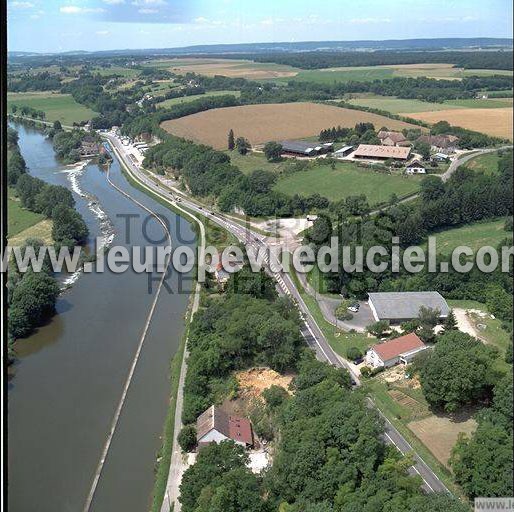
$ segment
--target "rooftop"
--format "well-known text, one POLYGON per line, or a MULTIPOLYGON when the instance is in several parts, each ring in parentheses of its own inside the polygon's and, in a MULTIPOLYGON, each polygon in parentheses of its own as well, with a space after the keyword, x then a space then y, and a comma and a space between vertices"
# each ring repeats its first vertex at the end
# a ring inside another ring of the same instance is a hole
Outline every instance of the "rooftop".
POLYGON ((307 153, 315 150, 318 151, 324 147, 320 143, 314 142, 305 141, 297 140, 287 140, 285 141, 281 141, 280 143, 283 149, 283 150, 287 151, 307 153))
POLYGON ((197 437, 198 443, 209 432, 213 429, 215 429, 226 437, 235 441, 242 442, 249 445, 253 444, 253 435, 250 421, 245 418, 234 417, 228 414, 222 409, 213 405, 198 417, 197 422, 197 437))
POLYGON ((414 333, 410 333, 401 337, 379 344, 373 345, 372 348, 380 357, 384 362, 407 353, 412 353, 420 350, 426 348, 426 346, 420 338, 414 333))
POLYGON ((410 147, 384 146, 378 145, 374 145, 360 144, 357 149, 352 156, 372 158, 386 158, 401 159, 406 160, 409 156, 411 149, 410 147))
POLYGON ((384 292, 368 293, 369 299, 379 319, 390 320, 399 320, 417 318, 419 314, 420 307, 423 306, 435 310, 440 310, 440 317, 446 317, 450 310, 444 298, 438 292, 432 291, 426 292, 384 292))

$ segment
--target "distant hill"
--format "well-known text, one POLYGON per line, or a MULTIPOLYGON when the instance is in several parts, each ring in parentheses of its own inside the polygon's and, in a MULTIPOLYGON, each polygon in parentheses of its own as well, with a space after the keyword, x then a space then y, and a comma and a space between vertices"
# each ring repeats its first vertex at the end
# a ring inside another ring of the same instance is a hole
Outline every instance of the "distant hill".
MULTIPOLYGON (((201 45, 159 49, 133 49, 92 52, 79 51, 73 52, 66 52, 67 55, 132 55, 136 56, 143 55, 189 55, 198 54, 209 55, 249 53, 254 54, 276 52, 351 51, 404 50, 413 51, 418 50, 422 51, 480 49, 510 49, 513 45, 513 38, 436 38, 432 39, 415 39, 374 41, 370 40, 354 41, 316 41, 294 42, 257 43, 201 45)), ((9 58, 37 55, 32 52, 9 52, 9 58)))

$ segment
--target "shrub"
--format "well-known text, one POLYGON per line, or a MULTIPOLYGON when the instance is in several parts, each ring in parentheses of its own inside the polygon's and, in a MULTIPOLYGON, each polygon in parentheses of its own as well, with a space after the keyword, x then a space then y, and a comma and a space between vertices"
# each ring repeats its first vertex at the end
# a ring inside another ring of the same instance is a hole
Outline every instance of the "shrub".
POLYGON ((192 424, 183 427, 178 436, 178 442, 183 452, 191 452, 196 448, 197 444, 197 437, 196 427, 192 424))

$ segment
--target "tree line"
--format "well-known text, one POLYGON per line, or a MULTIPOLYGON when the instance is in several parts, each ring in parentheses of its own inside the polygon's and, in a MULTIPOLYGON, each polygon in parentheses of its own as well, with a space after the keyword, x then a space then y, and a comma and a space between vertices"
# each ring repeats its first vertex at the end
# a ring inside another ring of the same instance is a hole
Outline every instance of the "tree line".
POLYGON ((462 67, 466 69, 498 69, 513 70, 512 51, 436 51, 384 51, 362 52, 327 52, 318 51, 314 52, 288 53, 283 52, 270 53, 266 55, 256 54, 249 54, 245 56, 239 56, 239 58, 247 58, 259 62, 270 62, 297 67, 304 69, 318 69, 334 67, 392 65, 430 63, 453 64, 457 67, 462 67))

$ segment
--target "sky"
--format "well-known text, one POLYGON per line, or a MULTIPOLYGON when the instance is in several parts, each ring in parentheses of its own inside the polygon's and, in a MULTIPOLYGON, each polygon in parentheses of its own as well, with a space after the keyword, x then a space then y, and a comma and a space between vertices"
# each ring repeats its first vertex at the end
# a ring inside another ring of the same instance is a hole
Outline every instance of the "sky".
POLYGON ((307 41, 457 37, 512 37, 512 0, 249 0, 8 0, 8 50, 15 51, 53 52, 84 50, 92 51, 99 50, 176 47, 200 44, 307 41))

